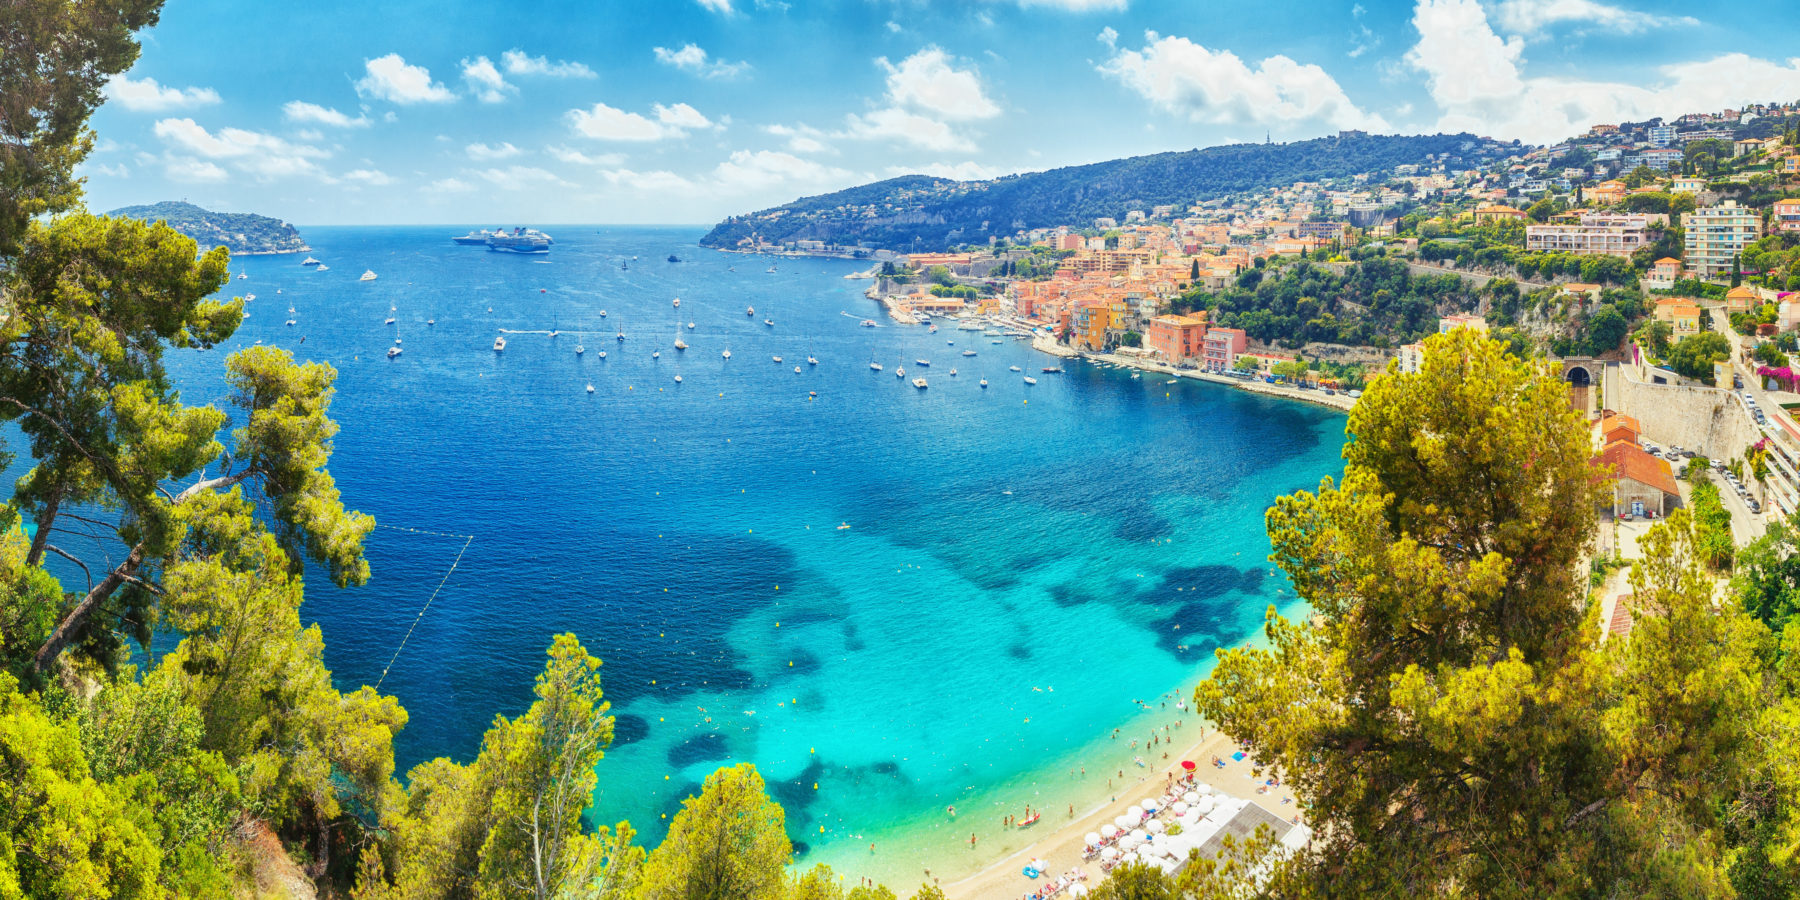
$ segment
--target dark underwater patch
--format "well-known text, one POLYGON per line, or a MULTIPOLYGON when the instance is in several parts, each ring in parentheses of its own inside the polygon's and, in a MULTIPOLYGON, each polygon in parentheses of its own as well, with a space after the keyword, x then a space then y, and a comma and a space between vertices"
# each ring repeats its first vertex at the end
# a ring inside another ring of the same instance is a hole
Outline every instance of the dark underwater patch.
POLYGON ((611 747, 616 748, 625 746, 645 739, 649 733, 649 724, 644 717, 631 714, 620 714, 615 716, 613 735, 611 747))
POLYGON ((729 758, 730 754, 728 743, 724 735, 714 732, 709 732, 692 737, 670 747, 667 754, 668 763, 674 768, 683 768, 694 763, 715 760, 723 760, 729 758))

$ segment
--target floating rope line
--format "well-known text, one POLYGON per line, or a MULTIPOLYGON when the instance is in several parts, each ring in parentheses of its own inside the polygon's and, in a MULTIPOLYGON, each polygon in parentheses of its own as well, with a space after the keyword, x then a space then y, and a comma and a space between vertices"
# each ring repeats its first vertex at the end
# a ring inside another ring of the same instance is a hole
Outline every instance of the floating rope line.
POLYGON ((379 690, 387 675, 403 650, 417 626, 458 566, 468 546, 472 543, 474 536, 442 533, 404 527, 380 525, 375 527, 418 534, 454 538, 459 537, 464 538, 464 542, 452 563, 426 602, 421 608, 378 679, 374 689, 379 690))

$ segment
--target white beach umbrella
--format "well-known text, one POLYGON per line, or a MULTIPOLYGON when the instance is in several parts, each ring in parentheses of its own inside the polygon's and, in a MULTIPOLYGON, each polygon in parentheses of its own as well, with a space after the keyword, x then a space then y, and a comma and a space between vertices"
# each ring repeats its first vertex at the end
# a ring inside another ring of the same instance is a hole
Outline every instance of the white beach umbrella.
POLYGON ((1115 818, 1114 823, 1117 827, 1123 830, 1128 830, 1134 828, 1138 821, 1126 815, 1121 815, 1115 818))
POLYGON ((1102 857, 1109 860, 1116 859, 1123 855, 1123 851, 1118 846, 1110 846, 1103 849, 1101 852, 1102 857))
POLYGON ((1129 834, 1120 839, 1118 846, 1126 850, 1130 850, 1135 848, 1143 842, 1133 834, 1129 834))
POLYGON ((1141 821, 1145 810, 1140 805, 1132 805, 1126 809, 1125 815, 1135 822, 1141 821))
POLYGON ((1139 803, 1147 811, 1154 812, 1160 808, 1160 800, 1153 798, 1146 798, 1139 803))
POLYGON ((1097 833, 1089 832, 1084 838, 1086 846, 1091 847, 1100 843, 1102 837, 1097 833))
POLYGON ((1080 897, 1084 896, 1089 892, 1086 885, 1079 883, 1074 883, 1066 891, 1070 897, 1080 897))
POLYGON ((1150 833, 1155 834, 1162 833, 1165 829, 1164 823, 1160 820, 1153 819, 1145 824, 1145 830, 1150 833))
POLYGON ((1195 784, 1195 791, 1202 795, 1213 793, 1213 788, 1208 784, 1204 783, 1195 784))
POLYGON ((1109 839, 1117 836, 1120 832, 1119 827, 1113 824, 1106 824, 1101 827, 1100 832, 1103 837, 1109 839))
POLYGON ((1199 810, 1195 809, 1191 809, 1186 812, 1177 816, 1177 821, 1181 823, 1185 829, 1189 829, 1196 823, 1200 821, 1203 817, 1199 810))
POLYGON ((1210 796, 1200 798, 1202 799, 1193 807, 1204 815, 1213 811, 1217 805, 1216 801, 1210 796))
POLYGON ((1142 843, 1149 840, 1149 836, 1147 832, 1141 828, 1132 832, 1131 835, 1137 842, 1142 843))
POLYGON ((1189 808, 1189 804, 1184 801, 1177 801, 1171 805, 1171 811, 1178 816, 1186 812, 1189 808))
POLYGON ((1182 799, 1186 802, 1190 804, 1197 802, 1201 795, 1196 791, 1189 791, 1184 793, 1182 799))

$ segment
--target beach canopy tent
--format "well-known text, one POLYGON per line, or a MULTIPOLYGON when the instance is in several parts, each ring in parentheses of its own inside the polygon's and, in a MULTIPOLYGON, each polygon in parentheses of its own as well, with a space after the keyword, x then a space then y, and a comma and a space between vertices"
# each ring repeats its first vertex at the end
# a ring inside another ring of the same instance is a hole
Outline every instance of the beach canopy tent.
POLYGON ((1119 827, 1113 824, 1106 824, 1101 827, 1100 832, 1102 836, 1109 839, 1117 836, 1120 832, 1119 827))
POLYGON ((1086 846, 1092 847, 1100 843, 1102 838, 1099 834, 1090 832, 1084 838, 1086 846))

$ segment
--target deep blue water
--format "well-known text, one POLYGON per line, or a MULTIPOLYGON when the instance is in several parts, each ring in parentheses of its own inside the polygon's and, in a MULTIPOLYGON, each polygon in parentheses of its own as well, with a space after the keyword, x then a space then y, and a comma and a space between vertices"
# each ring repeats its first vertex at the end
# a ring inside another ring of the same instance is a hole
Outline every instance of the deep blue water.
POLYGON ((314 572, 303 616, 322 625, 329 664, 344 689, 375 682, 469 535, 474 539, 383 682, 412 715, 396 746, 402 769, 437 755, 471 759, 492 717, 522 711, 552 634, 570 629, 601 657, 619 736, 602 765, 596 819, 628 818, 654 843, 680 799, 721 763, 754 760, 788 810, 790 832, 823 859, 871 834, 926 845, 946 803, 975 803, 1054 768, 1139 711, 1133 703, 1191 682, 1215 645, 1242 642, 1292 590, 1268 569, 1262 515, 1274 497, 1340 471, 1341 414, 1219 387, 1072 364, 1065 375, 1036 374, 1046 360, 1020 341, 887 323, 843 261, 767 259, 699 250, 697 229, 563 227, 547 260, 450 245, 459 228, 304 228, 327 273, 301 268, 299 256, 237 259, 230 293, 257 295, 244 328, 219 352, 177 354, 172 365, 191 403, 217 398, 223 353, 260 339, 338 368, 336 452, 330 465, 347 502, 383 523, 367 544, 375 578, 365 587, 339 591, 314 572), (510 334, 503 354, 490 349, 498 329, 565 333, 510 334), (384 357, 397 335, 405 353, 384 357))

